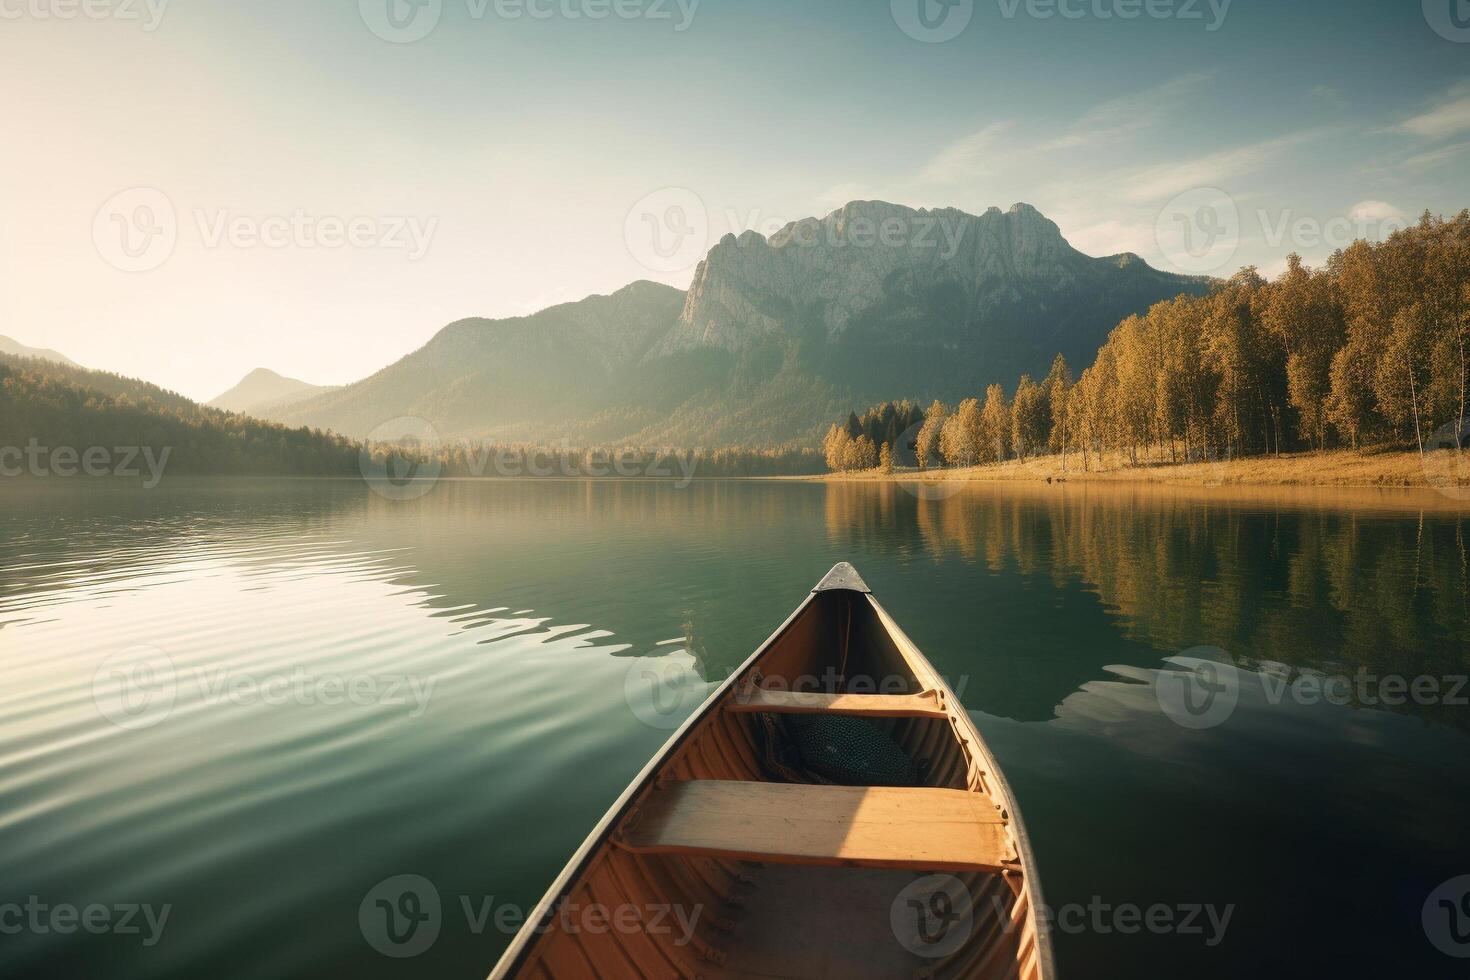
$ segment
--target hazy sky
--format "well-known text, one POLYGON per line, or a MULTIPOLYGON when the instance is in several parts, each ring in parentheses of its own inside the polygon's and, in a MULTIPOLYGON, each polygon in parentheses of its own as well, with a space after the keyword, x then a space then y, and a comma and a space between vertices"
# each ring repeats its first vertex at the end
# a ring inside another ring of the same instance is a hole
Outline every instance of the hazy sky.
POLYGON ((1375 235, 1401 217, 1470 206, 1470 27, 1450 0, 948 0, 551 0, 0 0, 0 70, 6 138, 0 168, 0 333, 207 399, 258 365, 321 384, 354 381, 418 347, 450 319, 516 315, 648 277, 686 286, 696 248, 665 258, 650 250, 642 215, 695 231, 695 245, 735 227, 763 230, 864 197, 977 211, 1025 200, 1053 218, 1074 245, 1094 255, 1134 250, 1161 267, 1256 264, 1273 274, 1293 248, 1318 261, 1359 227, 1375 235), (1222 247, 1180 252, 1181 215, 1194 216, 1222 247))

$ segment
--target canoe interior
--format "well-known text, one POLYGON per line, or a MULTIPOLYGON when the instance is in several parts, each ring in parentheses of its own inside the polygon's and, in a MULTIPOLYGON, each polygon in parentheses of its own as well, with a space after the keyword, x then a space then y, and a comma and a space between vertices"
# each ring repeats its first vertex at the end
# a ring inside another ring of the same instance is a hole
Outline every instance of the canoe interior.
POLYGON ((1039 938, 1033 902, 1003 783, 996 783, 978 735, 944 683, 869 595, 846 590, 817 591, 677 735, 606 818, 543 901, 540 928, 521 935, 491 977, 580 978, 637 977, 826 977, 1045 978, 1053 975, 1044 934, 1039 938), (868 717, 863 720, 887 732, 920 767, 920 785, 974 794, 958 798, 1003 827, 1007 869, 997 872, 920 867, 827 866, 688 854, 644 853, 630 847, 644 805, 676 779, 791 783, 790 772, 774 776, 769 767, 770 714, 730 709, 754 686, 840 694, 925 695, 947 707, 941 717, 868 717), (954 907, 932 905, 934 875, 969 908, 969 923, 935 947, 914 939, 923 905, 908 905, 905 889, 936 911, 954 907), (624 916, 624 922, 603 927, 597 909, 624 916))

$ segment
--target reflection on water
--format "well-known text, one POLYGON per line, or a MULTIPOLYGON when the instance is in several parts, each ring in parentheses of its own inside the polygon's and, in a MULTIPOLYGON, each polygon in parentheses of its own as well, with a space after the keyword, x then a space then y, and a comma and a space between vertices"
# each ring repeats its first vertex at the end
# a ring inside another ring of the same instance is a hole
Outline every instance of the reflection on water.
POLYGON ((1267 951, 1284 972, 1418 963, 1424 976, 1445 965, 1418 922, 1425 895, 1470 864, 1460 827, 1470 786, 1465 706, 1408 703, 1387 709, 1307 698, 1275 681, 1328 676, 1465 674, 1470 655, 1465 516, 1396 496, 1350 511, 1318 498, 1257 500, 1079 487, 980 488, 935 501, 889 486, 706 482, 682 491, 656 483, 442 483, 419 501, 389 502, 350 482, 175 483, 153 491, 0 489, 0 901, 171 907, 161 937, 29 929, 0 938, 0 973, 110 976, 483 975, 510 937, 481 912, 532 903, 599 815, 705 691, 737 665, 835 561, 851 559, 972 710, 1015 784, 1038 848, 1049 902, 1235 903, 1227 939, 1209 950, 1191 936, 1063 934, 1057 944, 1067 976, 1232 975, 1267 951), (439 938, 409 965, 378 954, 359 928, 359 903, 380 880, 422 874, 442 898, 439 938), (1162 695, 1205 646, 1219 648, 1231 709, 1219 724, 1193 729, 1172 721, 1162 695), (649 699, 632 668, 683 678, 673 701, 649 699), (1313 929, 1335 940, 1303 946, 1313 929))
MULTIPOLYGON (((1401 510, 1363 513, 1330 509, 1218 505, 1173 492, 1135 488, 1014 488, 1004 493, 974 493, 944 500, 920 499, 894 486, 828 485, 826 517, 835 539, 854 533, 877 545, 915 543, 938 563, 950 558, 1045 582, 1059 593, 1077 583, 1102 601, 1121 636, 1156 650, 1176 651, 1199 645, 1219 646, 1239 662, 1360 676, 1440 677, 1464 672, 1470 644, 1470 561, 1467 557, 1467 514, 1415 508, 1442 503, 1437 499, 1404 495, 1401 510)), ((1403 710, 1429 714, 1449 724, 1470 726, 1470 712, 1406 699, 1403 710)), ((1087 677, 1078 675, 1034 703, 1038 719, 1087 677)))

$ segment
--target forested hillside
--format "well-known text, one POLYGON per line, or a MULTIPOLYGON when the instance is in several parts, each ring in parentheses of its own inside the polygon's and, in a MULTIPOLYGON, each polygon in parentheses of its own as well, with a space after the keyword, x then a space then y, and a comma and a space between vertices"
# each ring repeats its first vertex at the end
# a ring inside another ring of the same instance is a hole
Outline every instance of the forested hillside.
MULTIPOLYGON (((363 476, 362 443, 307 428, 292 428, 201 405, 175 393, 132 378, 32 359, 0 355, 0 453, 0 476, 24 475, 33 456, 48 470, 52 452, 68 449, 66 469, 76 471, 79 456, 97 446, 116 459, 123 448, 143 450, 134 461, 150 460, 170 475, 363 476)), ((533 477, 632 476, 666 479, 807 474, 821 471, 821 457, 813 451, 797 449, 684 451, 671 448, 581 447, 457 440, 389 441, 368 446, 374 468, 389 465, 410 473, 425 462, 438 464, 434 472, 447 477, 533 477)))
POLYGON ((305 429, 294 429, 205 407, 175 393, 135 379, 34 359, 0 355, 0 447, 34 446, 50 451, 66 446, 80 454, 91 448, 148 447, 159 460, 166 449, 168 474, 301 475, 357 475, 358 445, 338 436, 305 429))

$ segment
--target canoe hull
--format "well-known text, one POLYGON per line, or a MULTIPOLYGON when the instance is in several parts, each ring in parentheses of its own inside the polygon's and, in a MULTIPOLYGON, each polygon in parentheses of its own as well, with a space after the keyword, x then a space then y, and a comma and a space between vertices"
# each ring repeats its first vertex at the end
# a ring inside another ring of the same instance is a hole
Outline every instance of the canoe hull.
POLYGON ((674 734, 608 811, 550 888, 490 977, 1007 977, 1047 980, 1055 975, 1034 858, 1009 787, 980 735, 952 692, 848 565, 839 565, 674 734), (777 743, 797 719, 828 711, 854 716, 895 743, 922 768, 921 785, 906 789, 824 786, 822 776, 790 769, 777 743))

